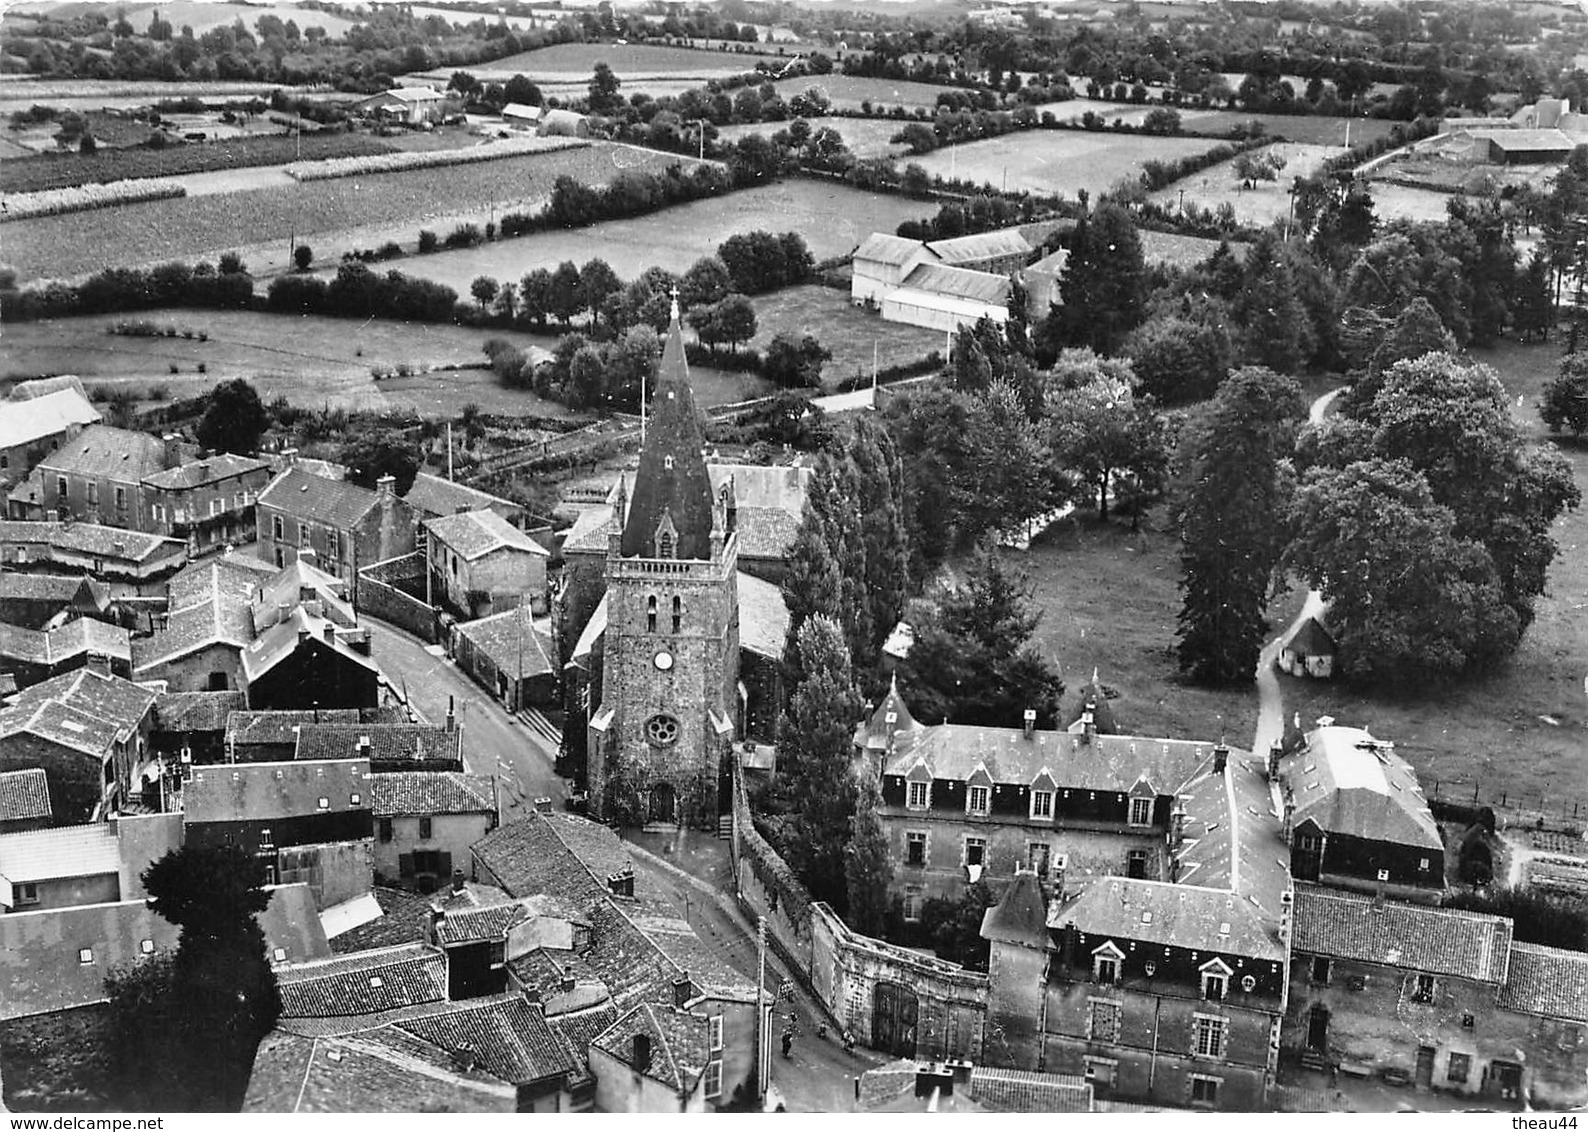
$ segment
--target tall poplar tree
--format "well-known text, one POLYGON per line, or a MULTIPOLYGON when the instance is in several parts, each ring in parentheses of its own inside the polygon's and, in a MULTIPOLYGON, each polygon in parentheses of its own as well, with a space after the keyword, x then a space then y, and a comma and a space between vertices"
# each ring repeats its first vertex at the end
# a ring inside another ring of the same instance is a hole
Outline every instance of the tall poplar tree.
POLYGON ((867 935, 881 935, 886 926, 892 873, 888 849, 888 838, 880 817, 882 799, 876 778, 868 773, 861 776, 858 784, 845 863, 848 904, 846 923, 855 930, 867 935))

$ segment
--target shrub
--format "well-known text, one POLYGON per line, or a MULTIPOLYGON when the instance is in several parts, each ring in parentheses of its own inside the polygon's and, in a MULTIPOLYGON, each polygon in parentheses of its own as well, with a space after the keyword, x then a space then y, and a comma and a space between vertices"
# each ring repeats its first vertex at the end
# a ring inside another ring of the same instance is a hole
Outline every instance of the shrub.
POLYGON ((418 251, 422 254, 427 254, 436 251, 439 243, 436 233, 428 229, 419 231, 418 242, 418 251))

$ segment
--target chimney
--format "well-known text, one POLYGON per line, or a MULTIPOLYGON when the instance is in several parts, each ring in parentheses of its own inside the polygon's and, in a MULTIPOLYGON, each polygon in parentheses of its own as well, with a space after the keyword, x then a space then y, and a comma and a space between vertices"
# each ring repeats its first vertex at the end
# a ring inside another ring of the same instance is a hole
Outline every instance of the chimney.
POLYGON ((119 556, 124 556, 126 551, 126 545, 124 541, 118 540, 114 540, 112 544, 113 553, 119 556))
POLYGON ((449 694, 448 703, 448 709, 445 724, 445 730, 450 733, 456 731, 455 698, 449 694))
POLYGON ((1028 741, 1032 740, 1034 736, 1036 721, 1036 713, 1034 709, 1028 708, 1023 711, 1023 732, 1024 738, 1028 741))
POLYGON ((559 980, 559 991, 562 993, 572 993, 576 988, 577 982, 574 976, 564 973, 559 980))
POLYGON ((1218 774, 1224 774, 1227 768, 1229 749, 1222 741, 1213 751, 1214 759, 1213 771, 1218 774))
POLYGON ((1065 884, 1067 859, 1062 853, 1052 859, 1049 870, 1049 876, 1055 902, 1062 900, 1065 894, 1065 884))
POLYGON ((1292 841, 1296 805, 1293 792, 1287 787, 1284 796, 1282 818, 1282 837, 1286 845, 1290 845, 1292 841))
POLYGON ((1377 870, 1373 902, 1374 908, 1382 908, 1386 898, 1386 884, 1389 878, 1389 872, 1386 868, 1377 870))
POLYGON ((163 462, 166 469, 176 468, 181 464, 180 436, 175 433, 167 433, 162 436, 163 448, 163 462))
POLYGON ((456 1066, 461 1072, 469 1072, 476 1068, 478 1061, 478 1056, 472 1047, 466 1043, 460 1043, 453 1050, 453 1059, 456 1066))
POLYGON ((300 645, 306 643, 311 635, 310 631, 306 628, 300 628, 298 632, 298 641, 300 645))
POLYGON ((367 735, 361 735, 358 740, 357 745, 357 749, 360 757, 368 757, 371 749, 371 737, 367 735))
POLYGON ((1170 846, 1172 850, 1178 850, 1183 843, 1184 837, 1184 825, 1187 814, 1182 801, 1177 796, 1170 817, 1170 846))
POLYGON ((328 621, 324 628, 323 633, 325 643, 329 645, 334 644, 335 638, 335 631, 334 626, 328 621))
POLYGON ((694 986, 687 972, 673 981, 673 1005, 682 1010, 694 996, 694 986))
POLYGON ((626 869, 622 872, 611 874, 608 879, 609 891, 614 895, 629 897, 633 897, 633 874, 631 869, 626 869))
POLYGON ((395 477, 387 473, 376 480, 376 489, 383 505, 389 505, 394 497, 394 491, 395 477))
POLYGON ((650 1036, 646 1034, 635 1034, 632 1040, 633 1045, 631 1063, 633 1070, 642 1073, 647 1072, 651 1065, 652 1053, 650 1036))
POLYGON ((1267 766, 1267 776, 1270 781, 1277 781, 1279 774, 1279 768, 1283 750, 1282 740, 1275 739, 1271 745, 1268 755, 1267 766))
POLYGON ((108 678, 112 675, 109 657, 101 653, 93 652, 87 655, 85 666, 88 670, 108 678))
POLYGON ((1097 733, 1095 720, 1094 703, 1089 700, 1084 705, 1081 717, 1082 727, 1082 743, 1090 745, 1095 738, 1097 733))
POLYGON ((280 450, 279 457, 284 468, 290 468, 295 466, 296 460, 298 453, 298 449, 294 447, 291 447, 280 450))
POLYGON ((299 549, 297 556, 298 561, 302 562, 312 567, 318 568, 318 563, 317 552, 311 547, 304 547, 299 549))
POLYGON ((451 890, 453 894, 460 894, 464 891, 465 883, 465 873, 460 869, 454 869, 452 875, 451 890))

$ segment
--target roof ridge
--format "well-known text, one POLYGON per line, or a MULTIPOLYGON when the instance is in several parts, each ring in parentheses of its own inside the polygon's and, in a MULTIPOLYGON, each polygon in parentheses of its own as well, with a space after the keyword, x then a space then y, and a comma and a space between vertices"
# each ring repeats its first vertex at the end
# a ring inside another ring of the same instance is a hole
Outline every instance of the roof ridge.
POLYGON ((303 1077, 293 1111, 297 1112, 301 1109, 308 1082, 313 1069, 318 1051, 319 1037, 311 1037, 310 1054, 305 1064, 303 1077))

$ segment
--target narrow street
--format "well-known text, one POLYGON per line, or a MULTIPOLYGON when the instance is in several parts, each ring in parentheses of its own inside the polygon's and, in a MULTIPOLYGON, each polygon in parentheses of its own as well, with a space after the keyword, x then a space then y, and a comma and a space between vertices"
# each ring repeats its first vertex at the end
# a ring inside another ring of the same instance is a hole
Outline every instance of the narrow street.
POLYGON ((551 797, 559 807, 566 794, 565 782, 554 773, 556 748, 509 712, 446 657, 439 646, 429 646, 403 630, 366 616, 360 622, 370 631, 373 656, 393 686, 411 698, 411 705, 432 725, 444 722, 450 698, 464 732, 463 749, 467 772, 497 777, 503 822, 532 806, 535 797, 551 797))

